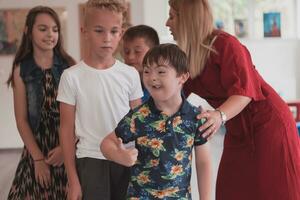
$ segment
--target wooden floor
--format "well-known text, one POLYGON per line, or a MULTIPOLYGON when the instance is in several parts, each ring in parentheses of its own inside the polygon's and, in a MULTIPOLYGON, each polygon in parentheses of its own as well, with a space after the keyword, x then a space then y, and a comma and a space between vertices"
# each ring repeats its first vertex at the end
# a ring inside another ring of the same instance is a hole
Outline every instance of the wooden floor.
MULTIPOLYGON (((21 155, 22 149, 8 149, 2 150, 0 148, 0 200, 6 200, 10 188, 14 177, 15 171, 21 155)), ((221 154, 223 147, 223 143, 224 133, 219 133, 214 136, 212 140, 210 140, 212 156, 213 163, 214 179, 213 186, 212 190, 215 191, 215 182, 217 173, 217 169, 220 159, 221 154)), ((196 188, 197 188, 197 184, 195 174, 195 170, 193 167, 193 171, 191 183, 193 196, 193 199, 199 199, 198 196, 196 188)), ((213 200, 214 198, 214 193, 213 195, 213 200)))

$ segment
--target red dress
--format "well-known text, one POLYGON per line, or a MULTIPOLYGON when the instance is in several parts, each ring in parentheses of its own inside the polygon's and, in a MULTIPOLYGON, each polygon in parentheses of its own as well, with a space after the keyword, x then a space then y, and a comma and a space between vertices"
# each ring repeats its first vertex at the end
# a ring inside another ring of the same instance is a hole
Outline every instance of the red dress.
POLYGON ((218 54, 212 53, 206 65, 201 74, 192 80, 188 80, 183 89, 188 96, 192 91, 208 101, 215 109, 225 102, 228 97, 234 95, 240 95, 252 98, 252 100, 243 111, 226 123, 226 133, 224 143, 224 148, 219 168, 217 180, 216 197, 217 200, 300 200, 300 143, 294 119, 287 105, 279 96, 262 78, 255 69, 252 63, 251 57, 247 49, 234 37, 224 32, 217 32, 217 37, 214 43, 214 47, 218 54))

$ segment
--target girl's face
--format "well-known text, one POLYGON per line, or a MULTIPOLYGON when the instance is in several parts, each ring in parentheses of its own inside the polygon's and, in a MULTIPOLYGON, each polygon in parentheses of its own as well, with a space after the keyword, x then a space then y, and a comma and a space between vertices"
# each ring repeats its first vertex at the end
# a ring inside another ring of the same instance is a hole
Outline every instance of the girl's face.
POLYGON ((181 90, 184 83, 187 79, 188 78, 188 74, 186 74, 178 75, 175 69, 167 63, 165 62, 161 62, 157 64, 155 64, 155 63, 150 66, 144 66, 143 77, 143 81, 144 85, 149 92, 153 98, 155 102, 165 102, 172 101, 172 99, 181 95, 181 90))
POLYGON ((51 50, 52 51, 57 44, 59 35, 59 32, 58 27, 54 20, 50 15, 43 13, 37 15, 33 26, 32 33, 32 38, 33 48, 36 50, 47 51, 51 50))
POLYGON ((173 35, 173 39, 176 40, 176 34, 178 33, 176 33, 178 22, 178 14, 171 6, 169 12, 169 17, 167 21, 166 22, 166 26, 168 26, 172 35, 173 35))

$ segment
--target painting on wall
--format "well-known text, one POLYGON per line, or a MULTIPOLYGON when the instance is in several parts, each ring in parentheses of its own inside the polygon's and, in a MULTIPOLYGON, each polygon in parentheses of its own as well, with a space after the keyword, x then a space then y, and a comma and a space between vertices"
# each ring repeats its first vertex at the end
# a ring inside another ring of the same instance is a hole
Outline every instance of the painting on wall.
POLYGON ((264 37, 281 37, 281 16, 280 12, 268 12, 263 14, 264 33, 264 37))
MULTIPOLYGON (((29 8, 24 8, 26 9, 0 9, 0 55, 8 55, 15 54, 20 43, 24 28, 25 20, 26 20, 26 16, 29 10, 29 8)), ((62 32, 64 40, 65 42, 66 38, 66 20, 67 14, 64 8, 58 7, 57 8, 53 8, 58 14, 61 22, 62 28, 62 32)), ((64 46, 66 44, 64 41, 64 46)))
MULTIPOLYGON (((83 3, 78 5, 80 6, 78 7, 79 11, 79 23, 80 31, 79 29, 80 35, 80 55, 82 59, 85 55, 87 47, 86 45, 87 45, 84 40, 83 35, 81 31, 81 28, 83 25, 84 14, 85 4, 83 3)), ((126 11, 124 12, 123 29, 125 30, 131 26, 132 26, 131 21, 131 8, 129 0, 126 0, 126 11)), ((119 50, 118 48, 117 52, 119 50)))
POLYGON ((234 21, 234 25, 235 35, 240 38, 242 38, 247 37, 248 33, 247 19, 246 21, 246 19, 235 19, 234 21))

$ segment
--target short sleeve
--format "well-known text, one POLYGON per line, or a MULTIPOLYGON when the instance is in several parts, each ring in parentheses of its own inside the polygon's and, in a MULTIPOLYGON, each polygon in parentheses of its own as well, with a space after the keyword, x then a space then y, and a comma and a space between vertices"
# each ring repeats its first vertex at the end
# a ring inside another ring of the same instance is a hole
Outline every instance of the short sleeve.
POLYGON ((133 70, 132 77, 133 75, 133 84, 131 90, 130 96, 129 99, 131 100, 135 100, 140 98, 143 97, 143 91, 141 85, 141 80, 139 74, 136 70, 133 70))
POLYGON ((76 103, 76 96, 75 87, 74 89, 75 84, 72 84, 72 81, 67 72, 68 71, 64 71, 61 77, 59 84, 58 90, 57 101, 58 101, 72 105, 75 105, 76 103))
POLYGON ((115 130, 116 136, 121 138, 123 142, 123 143, 127 143, 131 141, 135 140, 136 132, 135 133, 136 129, 135 118, 133 114, 133 111, 130 111, 118 124, 115 130))
POLYGON ((217 45, 216 49, 220 57, 219 65, 220 63, 220 69, 221 83, 227 92, 228 96, 236 95, 240 95, 249 97, 255 100, 261 100, 265 98, 262 92, 261 85, 261 78, 255 68, 252 62, 250 54, 246 47, 241 44, 237 39, 232 36, 226 36, 222 35, 219 44, 219 48, 217 45))
POLYGON ((194 145, 196 146, 204 144, 207 142, 207 139, 202 136, 202 135, 204 131, 199 131, 199 127, 204 124, 205 120, 206 119, 201 119, 197 121, 196 126, 196 132, 194 140, 194 145))

